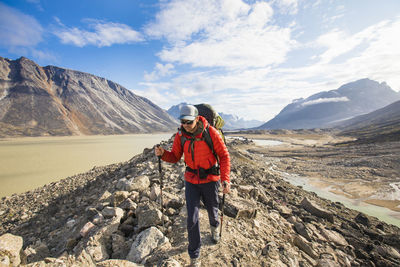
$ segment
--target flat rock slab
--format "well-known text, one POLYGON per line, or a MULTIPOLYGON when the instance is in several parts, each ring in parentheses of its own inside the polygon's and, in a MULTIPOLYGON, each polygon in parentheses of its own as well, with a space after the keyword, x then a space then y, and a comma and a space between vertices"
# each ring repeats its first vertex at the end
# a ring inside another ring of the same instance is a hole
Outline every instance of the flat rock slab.
POLYGON ((257 209, 256 205, 253 201, 240 198, 236 198, 234 199, 229 199, 229 201, 226 200, 224 206, 224 214, 225 214, 230 217, 235 218, 246 218, 251 219, 256 217, 257 213, 257 209))
POLYGON ((334 218, 333 214, 326 210, 320 207, 315 203, 314 203, 306 198, 304 198, 301 203, 301 206, 306 210, 312 214, 318 217, 320 217, 328 220, 329 222, 334 223, 334 218))

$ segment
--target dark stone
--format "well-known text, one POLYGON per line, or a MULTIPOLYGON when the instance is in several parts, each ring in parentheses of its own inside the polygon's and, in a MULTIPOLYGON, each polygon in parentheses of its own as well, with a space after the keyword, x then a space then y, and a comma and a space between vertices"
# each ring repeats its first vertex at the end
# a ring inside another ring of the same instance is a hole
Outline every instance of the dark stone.
POLYGON ((370 225, 370 221, 369 220, 364 214, 360 213, 355 217, 355 221, 358 223, 362 224, 367 227, 371 226, 370 225))

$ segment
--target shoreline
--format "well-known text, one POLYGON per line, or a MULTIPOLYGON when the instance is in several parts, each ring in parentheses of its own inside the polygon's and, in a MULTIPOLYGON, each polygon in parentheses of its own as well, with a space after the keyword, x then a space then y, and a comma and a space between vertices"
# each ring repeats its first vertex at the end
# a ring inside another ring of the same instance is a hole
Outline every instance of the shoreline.
MULTIPOLYGON (((376 162, 376 158, 379 158, 385 152, 370 158, 370 165, 362 150, 357 153, 357 148, 353 148, 351 156, 341 155, 342 148, 334 146, 335 144, 342 143, 354 139, 350 137, 337 137, 333 134, 329 132, 324 132, 317 134, 313 131, 305 130, 297 130, 295 131, 285 130, 283 134, 259 133, 233 133, 228 135, 232 137, 237 137, 246 138, 250 140, 270 140, 283 142, 280 145, 264 146, 259 145, 255 148, 248 146, 247 151, 262 155, 267 159, 274 162, 274 169, 293 175, 297 175, 303 179, 306 187, 308 186, 313 187, 315 191, 319 191, 334 194, 333 198, 340 199, 349 203, 354 208, 363 205, 371 205, 370 210, 382 208, 387 210, 385 213, 392 218, 397 219, 396 224, 400 227, 400 199, 386 199, 385 189, 392 182, 393 178, 389 177, 386 182, 382 174, 389 173, 393 176, 400 175, 395 166, 389 171, 382 168, 377 168, 371 169, 368 165, 384 166, 386 164, 380 164, 376 162), (363 164, 360 168, 357 164, 362 158, 363 164), (326 165, 333 167, 327 171, 326 165), (376 178, 373 174, 377 174, 381 175, 376 178), (353 164, 354 161, 355 168, 351 168, 353 164)), ((397 150, 392 153, 397 156, 400 150, 397 150)), ((386 149, 391 147, 383 145, 386 149)), ((376 144, 376 146, 382 146, 382 144, 376 144)), ((374 143, 369 145, 373 147, 374 143)))

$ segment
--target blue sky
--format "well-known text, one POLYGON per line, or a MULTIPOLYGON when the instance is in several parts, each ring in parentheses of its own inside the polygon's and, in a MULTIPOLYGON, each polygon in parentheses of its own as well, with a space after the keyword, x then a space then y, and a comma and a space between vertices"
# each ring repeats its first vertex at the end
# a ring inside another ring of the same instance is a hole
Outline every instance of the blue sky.
POLYGON ((0 2, 0 56, 15 60, 24 55, 42 66, 52 65, 81 71, 100 76, 118 83, 137 94, 148 98, 161 107, 166 109, 181 102, 199 103, 204 102, 212 104, 218 111, 237 115, 245 118, 266 121, 273 118, 285 106, 298 98, 305 98, 317 92, 334 89, 345 83, 368 77, 380 82, 385 81, 396 91, 400 91, 400 0, 272 0, 268 1, 242 0, 141 0, 8 0, 0 2))

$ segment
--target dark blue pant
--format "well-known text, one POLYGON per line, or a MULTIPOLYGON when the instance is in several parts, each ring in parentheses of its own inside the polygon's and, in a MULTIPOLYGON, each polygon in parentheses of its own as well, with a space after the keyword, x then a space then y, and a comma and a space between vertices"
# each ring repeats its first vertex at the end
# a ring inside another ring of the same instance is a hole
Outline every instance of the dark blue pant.
POLYGON ((187 219, 188 241, 189 241, 188 250, 189 255, 191 258, 195 258, 199 257, 201 244, 200 233, 199 217, 200 199, 202 198, 203 202, 206 207, 208 213, 209 221, 210 225, 216 227, 219 225, 218 214, 219 201, 218 196, 219 182, 213 182, 202 184, 193 184, 185 181, 185 192, 187 211, 188 216, 187 219))

